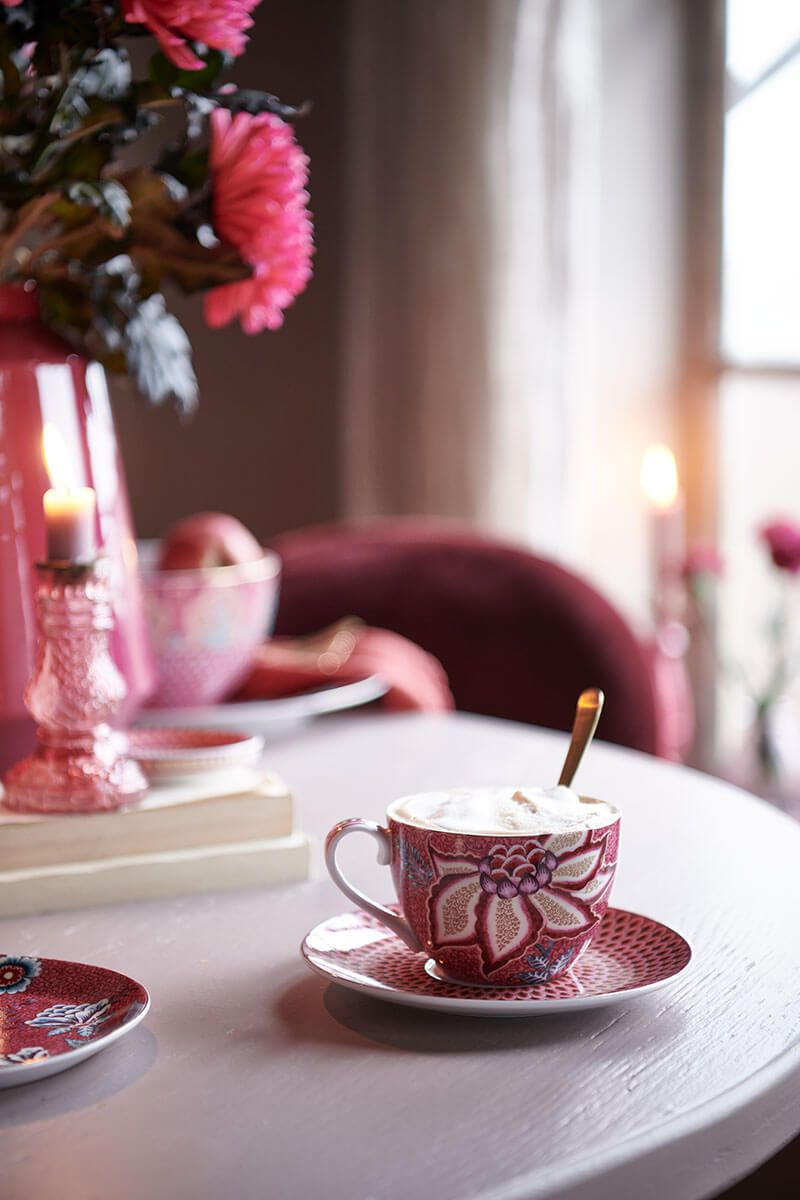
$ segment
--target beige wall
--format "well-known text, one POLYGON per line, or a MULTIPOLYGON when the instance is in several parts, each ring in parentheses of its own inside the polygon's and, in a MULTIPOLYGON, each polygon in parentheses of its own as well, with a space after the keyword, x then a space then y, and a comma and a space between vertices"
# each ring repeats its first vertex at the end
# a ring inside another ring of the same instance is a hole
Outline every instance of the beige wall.
POLYGON ((297 125, 298 136, 311 158, 311 190, 317 230, 314 281, 288 314, 283 330, 248 338, 236 328, 210 332, 203 322, 200 300, 181 302, 179 311, 191 336, 201 393, 199 412, 183 426, 170 408, 148 409, 124 387, 115 387, 115 408, 139 535, 156 536, 178 517, 201 509, 216 509, 235 513, 263 538, 281 529, 335 516, 339 503, 338 453, 339 245, 342 97, 339 0, 270 0, 258 10, 250 48, 235 70, 238 83, 270 90, 289 102, 311 98, 314 110, 297 125))
POLYGON ((677 0, 602 0, 601 101, 597 129, 597 198, 592 239, 595 259, 590 337, 592 365, 587 375, 569 468, 570 530, 568 561, 583 571, 630 616, 646 621, 648 613, 649 572, 646 513, 638 479, 643 451, 653 441, 667 441, 678 451, 677 419, 683 332, 685 73, 683 4, 677 0))
MULTIPOLYGON (((270 0, 259 8, 251 48, 237 69, 242 83, 263 86, 289 100, 312 97, 315 109, 297 128, 312 161, 312 199, 317 221, 316 276, 305 296, 290 310, 283 331, 247 338, 236 329, 214 332, 205 329, 198 301, 184 306, 201 386, 200 412, 184 427, 170 410, 149 410, 129 396, 116 405, 138 530, 143 537, 156 535, 178 516, 207 507, 235 513, 264 538, 281 529, 336 517, 342 510, 340 435, 340 313, 345 265, 341 252, 344 173, 344 19, 348 0, 270 0)), ((647 611, 646 521, 637 478, 643 449, 651 440, 675 440, 676 392, 681 353, 684 177, 684 13, 686 0, 597 0, 602 44, 600 103, 596 119, 596 201, 586 249, 594 274, 578 419, 571 433, 567 467, 565 561, 586 573, 632 617, 645 618, 647 611)))

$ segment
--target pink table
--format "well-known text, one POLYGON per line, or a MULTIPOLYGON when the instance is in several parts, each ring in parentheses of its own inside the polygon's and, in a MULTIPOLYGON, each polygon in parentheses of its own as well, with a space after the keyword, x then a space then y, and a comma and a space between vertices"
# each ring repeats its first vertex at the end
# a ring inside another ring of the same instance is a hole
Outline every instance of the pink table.
MULTIPOLYGON (((297 946, 308 927, 347 904, 324 877, 282 890, 175 900, 0 922, 3 950, 82 958, 129 972, 149 986, 154 1004, 145 1024, 121 1043, 70 1072, 0 1096, 2 1200, 307 1200, 321 1194, 328 1200, 516 1200, 520 1198, 691 1200, 712 1194, 755 1167, 800 1129, 800 1009, 796 915, 800 908, 800 828, 756 799, 710 778, 612 747, 596 746, 581 771, 582 790, 616 800, 624 809, 623 853, 613 902, 672 923, 694 942, 695 961, 676 985, 633 1003, 566 1016, 504 1022, 462 1018, 393 1007, 325 985, 300 962, 297 946)), ((269 749, 268 761, 297 787, 301 822, 319 835, 338 817, 356 814, 379 817, 387 801, 402 792, 452 783, 554 779, 565 744, 561 736, 477 717, 360 717, 328 719, 269 749)), ((366 886, 389 887, 365 843, 360 875, 366 886)))

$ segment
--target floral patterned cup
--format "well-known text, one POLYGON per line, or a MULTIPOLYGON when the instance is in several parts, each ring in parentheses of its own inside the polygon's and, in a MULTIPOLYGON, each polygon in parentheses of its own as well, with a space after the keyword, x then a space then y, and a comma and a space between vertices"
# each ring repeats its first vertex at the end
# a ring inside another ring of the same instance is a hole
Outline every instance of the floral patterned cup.
POLYGON ((570 968, 589 944, 606 911, 616 867, 620 817, 612 808, 610 822, 598 828, 585 827, 532 836, 516 834, 463 834, 407 823, 393 815, 394 805, 389 808, 386 827, 359 818, 342 821, 329 832, 325 848, 326 866, 334 882, 353 902, 383 922, 413 950, 432 956, 445 975, 458 981, 499 986, 545 983, 570 968), (336 860, 337 847, 344 835, 359 831, 368 833, 379 843, 378 862, 390 866, 399 903, 399 912, 372 901, 343 877, 336 860))

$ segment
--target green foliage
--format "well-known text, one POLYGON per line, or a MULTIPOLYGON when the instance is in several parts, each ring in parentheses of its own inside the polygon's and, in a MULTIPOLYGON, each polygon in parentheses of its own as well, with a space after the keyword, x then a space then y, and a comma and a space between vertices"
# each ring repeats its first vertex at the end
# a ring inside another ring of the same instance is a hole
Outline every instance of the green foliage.
POLYGON ((277 97, 262 91, 251 89, 236 89, 232 91, 220 93, 215 98, 218 105, 234 112, 243 111, 254 115, 264 112, 272 113, 286 120, 290 120, 307 115, 310 110, 310 106, 307 102, 299 106, 293 106, 282 103, 277 97))
POLYGON ((149 77, 151 81, 171 88, 182 89, 199 94, 209 94, 220 73, 232 60, 220 51, 206 48, 196 48, 197 55, 204 63, 202 68, 195 71, 182 70, 173 64, 159 51, 152 56, 149 65, 149 77))

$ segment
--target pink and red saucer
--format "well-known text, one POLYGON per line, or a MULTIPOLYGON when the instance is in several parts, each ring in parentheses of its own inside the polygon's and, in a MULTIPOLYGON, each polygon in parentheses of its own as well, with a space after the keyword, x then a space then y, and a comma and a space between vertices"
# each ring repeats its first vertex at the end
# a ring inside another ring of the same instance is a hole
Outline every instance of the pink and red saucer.
POLYGON ((68 1069, 101 1050, 134 1028, 146 1015, 150 1002, 148 993, 141 984, 113 970, 81 963, 17 954, 0 954, 0 1089, 25 1084, 68 1069))
MULTIPOLYGON (((305 938, 300 951, 309 967, 324 978, 361 993, 401 1005, 442 1010, 454 1013, 504 1017, 541 1015, 604 1006, 646 994, 670 982, 688 966, 692 948, 679 933, 653 919, 621 909, 609 908, 591 944, 572 968, 548 982, 522 982, 516 987, 489 987, 461 984, 443 977, 434 961, 412 951, 393 933, 371 915, 358 911, 333 917, 315 927, 305 938)), ((536 967, 533 962, 529 971, 521 970, 521 978, 535 979, 536 967)))

